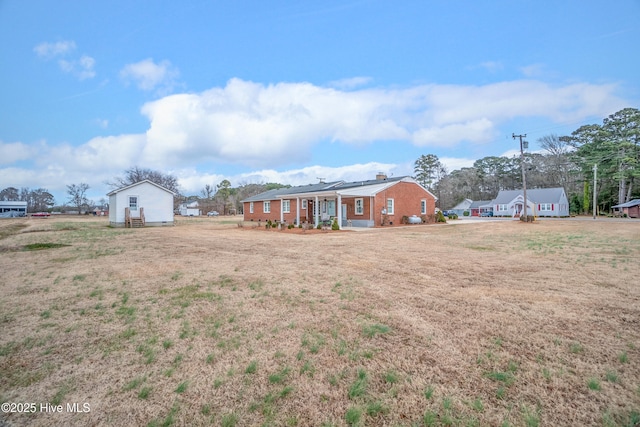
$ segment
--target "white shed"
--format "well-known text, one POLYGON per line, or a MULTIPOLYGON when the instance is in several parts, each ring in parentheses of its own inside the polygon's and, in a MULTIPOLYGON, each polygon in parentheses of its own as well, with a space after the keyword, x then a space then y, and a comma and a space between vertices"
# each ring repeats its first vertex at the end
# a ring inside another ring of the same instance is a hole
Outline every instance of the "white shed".
POLYGON ((159 226, 165 226, 174 225, 173 201, 175 194, 171 191, 149 180, 144 180, 115 190, 107 194, 109 198, 109 217, 110 225, 116 227, 159 226))

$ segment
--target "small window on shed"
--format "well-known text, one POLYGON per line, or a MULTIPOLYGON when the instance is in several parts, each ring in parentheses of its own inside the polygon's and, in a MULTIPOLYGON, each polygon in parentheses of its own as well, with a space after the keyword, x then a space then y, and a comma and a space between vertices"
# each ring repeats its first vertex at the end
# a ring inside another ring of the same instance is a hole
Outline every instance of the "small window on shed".
POLYGON ((136 196, 129 196, 129 206, 130 210, 138 210, 138 197, 136 196))

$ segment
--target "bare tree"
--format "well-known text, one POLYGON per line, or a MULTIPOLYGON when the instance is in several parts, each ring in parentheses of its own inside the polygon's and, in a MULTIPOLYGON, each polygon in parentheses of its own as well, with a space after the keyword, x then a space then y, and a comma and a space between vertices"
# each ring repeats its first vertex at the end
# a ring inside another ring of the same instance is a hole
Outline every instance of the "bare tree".
POLYGON ((89 202, 86 196, 86 191, 90 188, 88 184, 84 183, 81 183, 77 185, 75 184, 67 185, 67 192, 70 196, 68 201, 70 205, 76 207, 78 211, 78 214, 81 214, 82 208, 87 206, 89 202))
POLYGON ((165 188, 173 192, 178 196, 180 193, 180 189, 177 180, 177 178, 170 174, 166 174, 162 172, 134 166, 125 171, 124 176, 120 177, 115 177, 113 182, 107 182, 106 184, 114 188, 124 187, 144 180, 148 180, 165 188))

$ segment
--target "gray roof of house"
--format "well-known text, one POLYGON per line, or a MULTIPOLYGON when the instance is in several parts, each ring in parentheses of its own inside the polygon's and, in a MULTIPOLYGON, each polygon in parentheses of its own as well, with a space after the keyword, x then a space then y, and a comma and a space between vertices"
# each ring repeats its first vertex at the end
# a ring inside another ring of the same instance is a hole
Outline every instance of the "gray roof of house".
POLYGON ((614 208, 625 208, 632 207, 640 205, 640 199, 635 199, 628 202, 621 204, 613 206, 611 207, 614 208))
POLYGON ((242 200, 242 202, 247 202, 269 200, 276 200, 280 195, 321 191, 333 188, 337 185, 341 183, 341 181, 334 181, 334 182, 303 185, 305 186, 287 187, 270 190, 247 198, 242 200))
POLYGON ((400 177, 386 178, 382 180, 377 179, 349 182, 337 181, 326 183, 311 184, 307 185, 270 190, 247 198, 241 201, 244 202, 251 202, 269 200, 277 200, 279 196, 286 195, 292 195, 306 193, 320 192, 328 190, 340 190, 399 181, 407 177, 403 176, 400 177))
MULTIPOLYGON (((527 189, 527 200, 528 200, 534 203, 542 203, 555 202, 559 201, 565 190, 561 187, 556 188, 534 189, 527 189)), ((495 204, 507 204, 524 192, 521 190, 501 190, 492 202, 495 204)))
POLYGON ((475 209, 489 205, 491 205, 492 204, 492 200, 487 200, 481 201, 483 200, 479 201, 474 201, 470 204, 469 209, 475 209))

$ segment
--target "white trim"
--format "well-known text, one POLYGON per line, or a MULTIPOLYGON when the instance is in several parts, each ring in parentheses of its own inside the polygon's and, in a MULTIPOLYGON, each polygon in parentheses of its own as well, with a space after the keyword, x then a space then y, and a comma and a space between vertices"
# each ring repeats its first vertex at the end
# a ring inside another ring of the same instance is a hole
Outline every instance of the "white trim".
POLYGON ((386 201, 386 210, 387 215, 394 215, 395 209, 395 203, 393 198, 387 198, 386 201), (389 202, 391 202, 391 205, 389 205, 389 202))
POLYGON ((284 200, 282 200, 282 213, 290 213, 291 209, 291 201, 288 199, 284 200))
POLYGON ((271 213, 270 204, 271 206, 271 201, 263 201, 263 213, 271 213))
POLYGON ((427 213, 427 200, 425 199, 421 199, 420 203, 421 205, 421 215, 426 215, 427 213))
POLYGON ((254 213, 254 202, 250 202, 249 209, 249 213, 252 214, 254 213))

